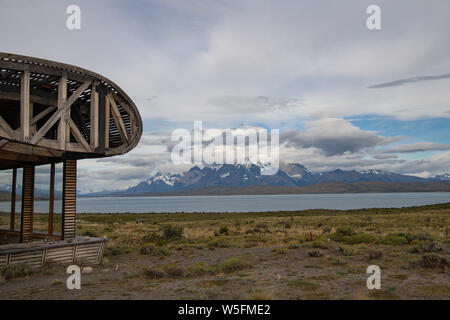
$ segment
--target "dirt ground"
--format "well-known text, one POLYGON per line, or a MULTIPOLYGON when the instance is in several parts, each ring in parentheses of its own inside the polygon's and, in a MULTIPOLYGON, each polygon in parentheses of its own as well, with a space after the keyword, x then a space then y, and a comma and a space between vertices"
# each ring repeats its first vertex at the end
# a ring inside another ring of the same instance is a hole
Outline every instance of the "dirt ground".
POLYGON ((0 299, 259 299, 450 299, 450 280, 449 273, 450 251, 449 230, 450 204, 417 208, 335 211, 321 210, 274 213, 202 214, 103 215, 97 214, 79 215, 78 234, 105 235, 110 239, 103 263, 93 267, 93 273, 81 275, 81 290, 69 290, 66 286, 67 275, 64 266, 52 266, 31 274, 6 278, 5 270, 0 281, 0 299), (381 269, 381 289, 368 290, 366 281, 369 276, 366 272, 368 265, 378 265, 381 269))

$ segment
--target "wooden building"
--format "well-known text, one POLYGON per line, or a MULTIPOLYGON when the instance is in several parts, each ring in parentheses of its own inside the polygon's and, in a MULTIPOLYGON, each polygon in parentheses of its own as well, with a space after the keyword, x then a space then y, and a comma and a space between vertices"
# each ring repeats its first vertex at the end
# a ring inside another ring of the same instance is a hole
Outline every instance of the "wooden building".
POLYGON ((101 262, 106 239, 76 236, 76 180, 78 159, 107 157, 124 154, 136 146, 142 134, 142 120, 134 103, 123 90, 110 80, 96 73, 71 65, 30 57, 0 52, 0 170, 12 170, 11 185, 11 221, 8 229, 0 229, 0 267, 14 263, 24 263, 36 266, 43 266, 48 262, 71 263, 81 260, 96 263, 101 262), (45 234, 33 230, 35 166, 50 164, 48 230, 45 234), (55 163, 63 163, 62 218, 62 230, 53 230, 55 172, 55 163), (16 198, 17 168, 22 168, 20 225, 16 225, 16 198))

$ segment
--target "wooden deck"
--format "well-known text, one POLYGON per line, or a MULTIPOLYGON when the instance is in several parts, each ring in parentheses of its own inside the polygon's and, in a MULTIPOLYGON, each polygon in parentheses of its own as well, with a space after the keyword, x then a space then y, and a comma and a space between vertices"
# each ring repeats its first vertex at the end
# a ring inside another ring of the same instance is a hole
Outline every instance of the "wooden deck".
POLYGON ((104 238, 78 237, 73 240, 52 240, 48 239, 24 243, 13 243, 4 245, 0 245, 0 268, 12 264, 25 264, 31 267, 39 268, 52 263, 66 265, 81 263, 94 265, 101 263, 105 246, 108 239, 104 238))

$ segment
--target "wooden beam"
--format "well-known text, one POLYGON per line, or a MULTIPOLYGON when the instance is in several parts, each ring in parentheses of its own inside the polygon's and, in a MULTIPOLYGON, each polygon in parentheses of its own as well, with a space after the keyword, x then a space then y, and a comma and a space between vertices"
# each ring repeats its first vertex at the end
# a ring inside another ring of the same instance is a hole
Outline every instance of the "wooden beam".
POLYGON ((34 187, 35 169, 34 165, 26 164, 23 169, 22 197, 21 223, 20 242, 26 242, 31 240, 31 236, 33 229, 33 222, 34 200, 34 187))
POLYGON ((30 117, 31 119, 30 110, 30 74, 29 70, 25 69, 21 77, 20 96, 20 117, 21 131, 20 129, 21 134, 20 141, 28 142, 30 138, 30 117))
POLYGON ((5 139, 1 139, 0 142, 0 148, 7 144, 9 141, 10 140, 5 139))
POLYGON ((10 227, 10 231, 15 231, 15 221, 16 201, 16 195, 17 175, 17 169, 15 168, 13 168, 12 176, 11 193, 11 208, 10 227))
POLYGON ((58 110, 55 114, 51 116, 49 120, 40 128, 31 141, 32 144, 37 144, 42 138, 45 134, 63 115, 65 116, 67 111, 69 110, 71 106, 76 100, 87 88, 91 82, 87 81, 80 86, 71 96, 65 103, 63 108, 58 108, 58 110))
POLYGON ((86 141, 84 137, 79 130, 73 120, 69 118, 67 121, 68 124, 77 142, 81 144, 87 152, 91 152, 93 151, 90 146, 88 142, 86 141))
POLYGON ((48 229, 48 235, 53 235, 53 224, 54 204, 54 197, 55 177, 55 163, 51 163, 50 174, 50 180, 49 201, 49 208, 48 229))
POLYGON ((90 113, 90 144, 93 149, 97 148, 99 145, 99 136, 98 132, 99 124, 99 95, 97 91, 96 90, 96 85, 93 85, 91 92, 90 113))
POLYGON ((50 106, 44 110, 34 117, 31 120, 30 124, 33 125, 35 124, 44 117, 56 108, 54 106, 50 106))
POLYGON ((106 98, 107 92, 106 90, 103 86, 99 86, 97 89, 99 96, 99 108, 98 115, 99 119, 98 130, 98 137, 99 141, 98 148, 95 150, 100 153, 104 153, 105 151, 105 123, 106 125, 105 112, 106 98))
POLYGON ((105 98, 105 129, 103 134, 105 137, 105 149, 109 149, 109 134, 110 128, 109 124, 110 114, 110 101, 109 96, 108 94, 105 98))
MULTIPOLYGON (((35 95, 33 95, 31 91, 30 94, 30 102, 36 103, 44 105, 57 105, 57 99, 53 98, 35 95)), ((11 92, 3 91, 7 89, 1 86, 0 87, 0 99, 11 100, 16 101, 20 101, 20 92, 11 92)))
MULTIPOLYGON (((63 72, 62 76, 59 80, 58 89, 58 105, 57 107, 60 113, 64 108, 67 101, 67 73, 63 72)), ((62 113, 59 121, 58 128, 58 134, 57 139, 59 143, 59 149, 64 150, 66 145, 67 137, 67 126, 66 122, 64 118, 64 113, 62 113)))
POLYGON ((63 168, 63 185, 62 208, 62 232, 61 232, 63 240, 71 239, 75 239, 76 225, 76 179, 77 171, 76 160, 65 160, 63 168))
POLYGON ((125 143, 129 144, 129 140, 125 125, 124 125, 120 112, 114 99, 111 95, 109 95, 109 99, 111 107, 111 112, 113 116, 115 122, 120 133, 122 139, 125 143))
POLYGON ((3 118, 3 117, 0 116, 0 129, 2 129, 3 133, 3 134, 7 135, 6 138, 14 140, 16 139, 16 135, 15 132, 3 118))

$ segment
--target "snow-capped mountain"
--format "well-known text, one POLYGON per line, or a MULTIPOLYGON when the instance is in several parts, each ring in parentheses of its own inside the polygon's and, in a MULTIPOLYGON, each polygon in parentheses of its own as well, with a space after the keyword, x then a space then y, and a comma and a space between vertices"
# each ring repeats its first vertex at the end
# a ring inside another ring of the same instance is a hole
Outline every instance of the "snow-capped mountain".
POLYGON ((177 174, 173 174, 162 173, 158 172, 153 176, 146 180, 133 187, 132 187, 120 192, 130 194, 146 192, 162 192, 171 191, 171 190, 177 181, 181 176, 177 174))
POLYGON ((450 181, 450 174, 446 173, 447 174, 437 175, 433 178, 433 179, 437 181, 450 181))
POLYGON ((158 173, 135 186, 116 193, 120 195, 146 193, 157 193, 164 192, 214 188, 215 187, 224 187, 233 188, 255 186, 302 186, 330 182, 341 182, 345 183, 379 181, 380 182, 394 182, 398 183, 407 182, 428 182, 437 180, 398 174, 376 169, 357 171, 356 170, 346 171, 338 169, 333 171, 320 173, 313 173, 304 166, 297 163, 291 163, 283 166, 275 175, 262 175, 261 171, 264 164, 260 166, 252 164, 242 164, 232 165, 228 164, 207 166, 203 167, 195 166, 189 170, 181 174, 158 173))

